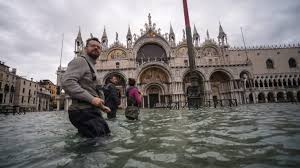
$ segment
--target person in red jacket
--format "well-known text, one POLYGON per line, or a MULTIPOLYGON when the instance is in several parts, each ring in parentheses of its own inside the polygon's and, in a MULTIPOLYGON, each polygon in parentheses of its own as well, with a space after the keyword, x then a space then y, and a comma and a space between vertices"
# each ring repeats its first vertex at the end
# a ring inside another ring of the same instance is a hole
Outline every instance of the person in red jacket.
POLYGON ((126 91, 127 101, 127 107, 125 111, 125 115, 127 119, 132 120, 136 120, 138 119, 139 111, 139 107, 141 104, 142 99, 141 94, 138 89, 135 85, 136 82, 135 79, 131 78, 128 79, 128 84, 129 86, 126 91))

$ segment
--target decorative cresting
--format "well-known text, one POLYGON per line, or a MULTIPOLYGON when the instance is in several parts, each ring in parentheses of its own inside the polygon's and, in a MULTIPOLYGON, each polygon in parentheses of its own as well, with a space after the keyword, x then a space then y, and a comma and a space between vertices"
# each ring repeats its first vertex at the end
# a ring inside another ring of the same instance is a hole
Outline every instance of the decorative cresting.
POLYGON ((138 63, 142 63, 141 62, 140 60, 144 59, 143 63, 148 61, 149 63, 148 58, 157 58, 156 62, 157 61, 161 61, 158 59, 163 58, 167 60, 170 56, 170 54, 171 48, 170 50, 170 45, 167 39, 168 38, 165 34, 165 38, 160 32, 160 27, 157 31, 156 29, 156 25, 154 22, 152 25, 151 16, 149 13, 148 19, 148 23, 145 23, 145 29, 141 29, 141 34, 142 35, 138 36, 134 33, 134 44, 133 48, 134 58, 136 58, 138 63), (156 54, 155 51, 157 51, 161 50, 161 52, 156 55, 153 56, 149 55, 143 55, 143 50, 148 48, 151 50, 152 48, 153 50, 152 54, 156 54))

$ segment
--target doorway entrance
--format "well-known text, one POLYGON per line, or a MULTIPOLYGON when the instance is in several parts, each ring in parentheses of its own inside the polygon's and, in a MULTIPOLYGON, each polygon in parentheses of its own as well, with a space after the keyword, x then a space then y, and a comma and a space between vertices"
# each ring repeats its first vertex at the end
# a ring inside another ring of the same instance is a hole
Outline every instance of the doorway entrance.
POLYGON ((154 108, 156 103, 159 103, 159 94, 149 94, 149 102, 150 108, 154 108))

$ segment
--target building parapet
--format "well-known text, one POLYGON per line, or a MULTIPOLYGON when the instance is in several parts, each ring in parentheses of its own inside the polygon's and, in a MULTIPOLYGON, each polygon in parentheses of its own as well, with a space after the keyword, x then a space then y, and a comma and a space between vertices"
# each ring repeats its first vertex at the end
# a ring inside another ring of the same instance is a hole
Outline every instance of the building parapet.
MULTIPOLYGON (((288 44, 272 45, 268 45, 252 46, 247 46, 246 49, 249 50, 254 50, 261 49, 259 50, 267 49, 265 50, 276 49, 280 49, 295 48, 300 48, 300 43, 296 44, 288 44)), ((241 46, 234 46, 229 48, 229 51, 241 51, 245 50, 245 47, 241 46)))

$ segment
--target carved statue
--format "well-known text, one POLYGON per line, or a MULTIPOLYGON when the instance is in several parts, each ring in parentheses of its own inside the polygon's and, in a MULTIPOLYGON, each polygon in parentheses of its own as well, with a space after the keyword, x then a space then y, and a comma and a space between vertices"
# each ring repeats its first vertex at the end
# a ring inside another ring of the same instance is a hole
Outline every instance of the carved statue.
POLYGON ((162 29, 158 28, 158 31, 157 31, 160 36, 161 34, 161 30, 162 29))
POLYGON ((144 26, 146 31, 149 30, 149 27, 147 23, 146 22, 144 26))
POLYGON ((149 12, 148 19, 149 24, 151 27, 152 22, 151 21, 151 16, 149 12))
POLYGON ((118 42, 118 33, 116 31, 116 42, 118 42))

